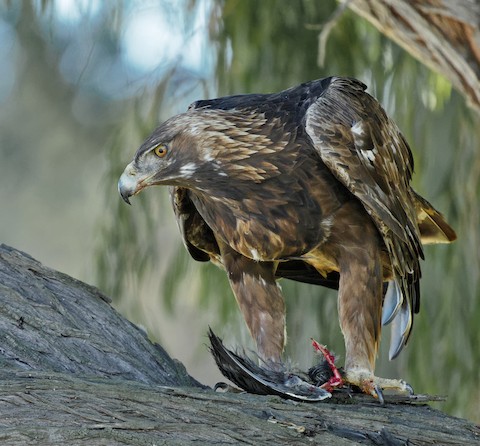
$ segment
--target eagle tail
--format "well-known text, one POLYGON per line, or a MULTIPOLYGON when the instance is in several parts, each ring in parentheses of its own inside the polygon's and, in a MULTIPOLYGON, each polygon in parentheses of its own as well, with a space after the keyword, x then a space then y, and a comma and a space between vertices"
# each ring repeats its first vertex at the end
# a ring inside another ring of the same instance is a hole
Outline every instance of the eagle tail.
POLYGON ((399 310, 401 306, 403 298, 401 292, 400 288, 395 280, 390 280, 388 284, 384 299, 382 310, 382 324, 383 326, 387 325, 392 322, 399 310))
POLYGON ((457 239, 457 237, 455 232, 445 220, 445 218, 425 199, 413 191, 415 202, 415 206, 417 214, 417 220, 422 242, 424 244, 445 243, 449 243, 457 239))
POLYGON ((413 317, 411 305, 408 299, 402 299, 401 305, 397 313, 391 323, 391 336, 389 352, 389 359, 392 360, 398 356, 406 343, 410 334, 413 322, 413 317))
POLYGON ((408 339, 411 329, 413 321, 412 310, 410 302, 404 298, 401 289, 396 280, 390 280, 388 284, 384 299, 382 311, 382 325, 387 325, 391 323, 391 336, 389 352, 389 359, 391 360, 398 356, 408 339))

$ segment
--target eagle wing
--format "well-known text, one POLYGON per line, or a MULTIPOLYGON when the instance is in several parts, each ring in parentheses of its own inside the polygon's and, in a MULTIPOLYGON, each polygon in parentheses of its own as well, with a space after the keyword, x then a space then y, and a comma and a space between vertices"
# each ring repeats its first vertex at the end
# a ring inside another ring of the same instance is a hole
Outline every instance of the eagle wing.
POLYGON ((365 92, 366 86, 357 80, 342 78, 333 78, 331 84, 307 109, 305 121, 306 130, 322 160, 337 178, 362 204, 379 230, 390 258, 394 281, 385 295, 384 308, 384 324, 394 320, 392 328, 395 339, 391 345, 390 358, 396 357, 407 340, 413 323, 413 313, 419 310, 419 287, 420 271, 419 258, 423 258, 423 253, 412 190, 410 184, 413 171, 413 158, 409 147, 395 123, 390 119, 377 101, 365 92))
POLYGON ((170 196, 177 223, 184 242, 185 246, 190 254, 195 260, 205 262, 210 260, 219 256, 219 248, 212 230, 201 216, 196 208, 189 195, 190 193, 187 188, 179 187, 170 187, 170 196))

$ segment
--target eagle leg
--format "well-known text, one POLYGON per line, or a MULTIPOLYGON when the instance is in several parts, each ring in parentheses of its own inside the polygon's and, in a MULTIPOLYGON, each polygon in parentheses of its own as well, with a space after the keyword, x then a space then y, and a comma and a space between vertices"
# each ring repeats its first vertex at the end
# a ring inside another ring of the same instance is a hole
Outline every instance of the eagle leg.
POLYGON ((354 372, 349 372, 346 377, 342 376, 335 364, 335 357, 325 346, 312 339, 312 345, 316 351, 323 355, 333 375, 323 384, 319 387, 331 393, 336 388, 340 388, 347 384, 353 385, 359 388, 364 393, 369 394, 377 398, 382 405, 384 403, 383 390, 392 390, 401 393, 415 394, 412 387, 409 384, 402 380, 389 379, 376 377, 369 373, 365 374, 354 372))
POLYGON ((276 284, 275 276, 276 262, 269 262, 255 261, 242 255, 223 242, 219 243, 223 266, 227 272, 230 284, 248 328, 257 346, 257 351, 260 358, 271 365, 280 362, 285 342, 285 303, 280 287, 276 284))
POLYGON ((412 393, 412 388, 406 382, 399 380, 379 378, 374 375, 375 363, 381 332, 383 288, 383 269, 381 253, 381 242, 378 237, 378 233, 372 225, 367 223, 361 228, 352 225, 343 235, 343 244, 339 244, 338 255, 340 274, 338 304, 340 325, 344 336, 346 352, 345 356, 344 381, 359 388, 363 392, 383 400, 382 389, 392 390, 401 393, 412 393))

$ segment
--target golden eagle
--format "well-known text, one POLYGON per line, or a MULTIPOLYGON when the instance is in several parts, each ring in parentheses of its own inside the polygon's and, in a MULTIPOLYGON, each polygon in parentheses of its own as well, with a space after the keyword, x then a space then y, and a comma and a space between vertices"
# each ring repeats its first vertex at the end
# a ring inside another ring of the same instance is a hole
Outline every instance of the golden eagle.
POLYGON ((186 112, 173 117, 158 127, 139 149, 119 180, 119 192, 125 201, 149 185, 170 185, 173 207, 185 245, 195 261, 211 261, 225 269, 234 293, 262 360, 280 362, 285 342, 285 304, 277 279, 286 278, 338 289, 339 320, 346 346, 345 371, 346 381, 373 395, 382 387, 404 391, 409 387, 402 381, 374 377, 374 368, 382 324, 392 323, 390 358, 397 356, 409 338, 415 313, 419 311, 420 260, 423 256, 422 244, 449 242, 456 238, 455 233, 436 210, 410 186, 414 165, 411 151, 401 132, 375 99, 365 92, 367 86, 355 79, 332 77, 305 83, 276 94, 238 95, 194 102, 186 112))

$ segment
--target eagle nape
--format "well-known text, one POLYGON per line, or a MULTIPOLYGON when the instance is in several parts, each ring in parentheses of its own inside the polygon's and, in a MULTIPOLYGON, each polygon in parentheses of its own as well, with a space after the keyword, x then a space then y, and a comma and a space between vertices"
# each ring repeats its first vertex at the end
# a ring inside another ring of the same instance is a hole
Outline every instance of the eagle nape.
MULTIPOLYGON (((286 335, 286 308, 278 278, 288 279, 338 289, 338 314, 345 345, 344 373, 328 378, 326 387, 337 390, 342 380, 381 400, 383 388, 409 394, 412 388, 403 381, 375 377, 375 365, 383 325, 389 325, 392 333, 389 355, 394 360, 406 345, 412 332, 414 317, 420 310, 420 278, 425 244, 450 243, 457 235, 439 212, 411 187, 415 159, 402 133, 377 100, 366 92, 366 86, 354 78, 330 77, 305 83, 277 93, 239 95, 196 101, 184 112, 169 119, 158 127, 142 144, 120 178, 118 188, 124 202, 150 185, 169 186, 173 209, 184 244, 193 259, 205 262, 210 261, 225 271, 237 303, 256 346, 259 360, 280 370, 286 335)), ((226 353, 222 358, 245 373, 253 367, 226 353)))

